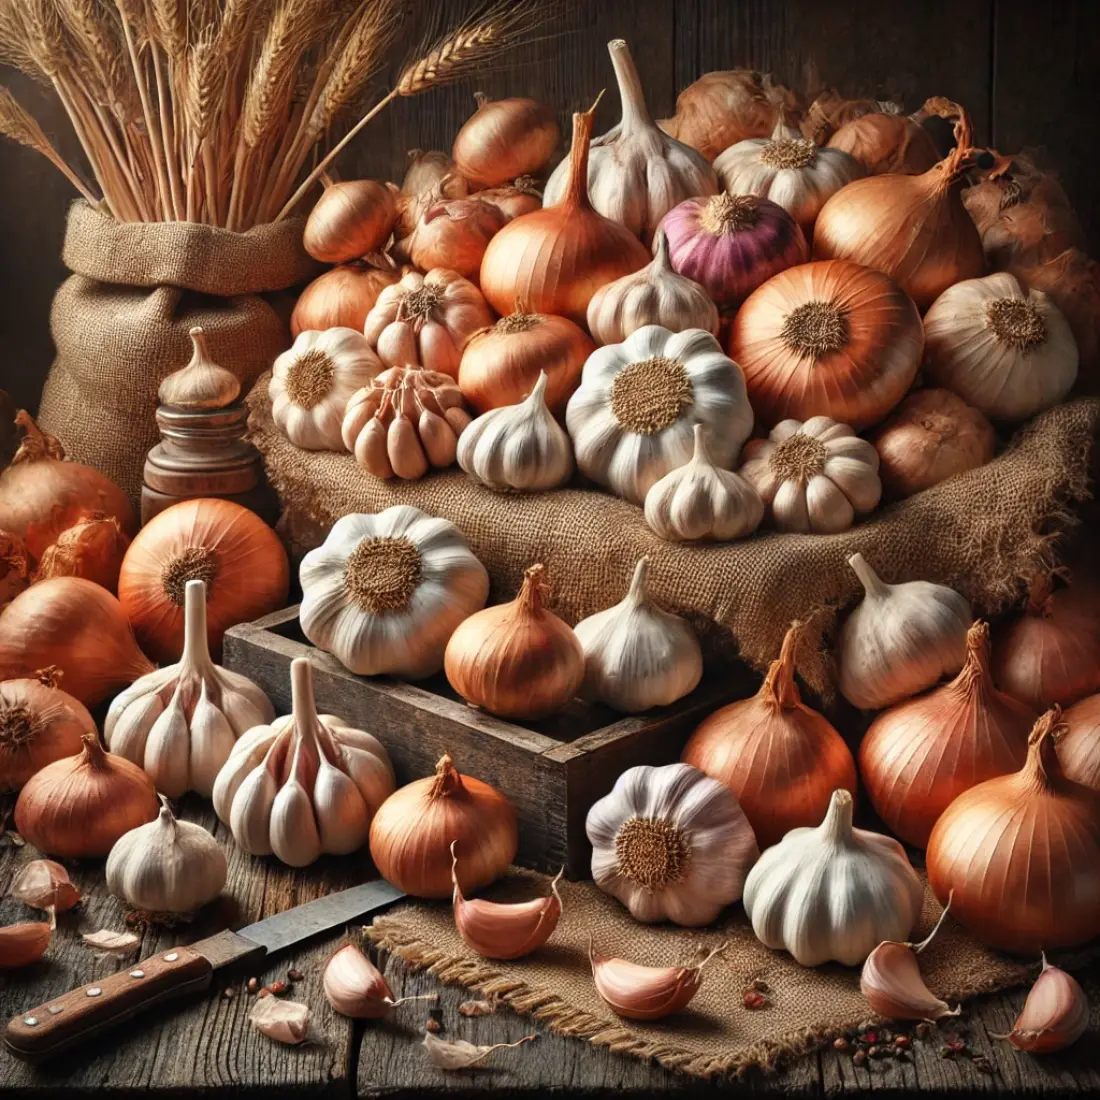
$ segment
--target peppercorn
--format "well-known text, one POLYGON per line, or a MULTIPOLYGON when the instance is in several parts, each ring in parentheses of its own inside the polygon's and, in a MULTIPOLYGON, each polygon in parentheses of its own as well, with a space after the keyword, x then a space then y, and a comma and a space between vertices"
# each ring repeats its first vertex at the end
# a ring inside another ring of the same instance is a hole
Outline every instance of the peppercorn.
POLYGON ((847 1039, 843 1037, 839 1037, 833 1042, 834 1049, 842 1051, 849 1049, 849 1043, 847 1039))
POLYGON ((267 986, 269 993, 276 995, 280 995, 286 992, 288 988, 287 982, 282 981, 276 981, 267 986))

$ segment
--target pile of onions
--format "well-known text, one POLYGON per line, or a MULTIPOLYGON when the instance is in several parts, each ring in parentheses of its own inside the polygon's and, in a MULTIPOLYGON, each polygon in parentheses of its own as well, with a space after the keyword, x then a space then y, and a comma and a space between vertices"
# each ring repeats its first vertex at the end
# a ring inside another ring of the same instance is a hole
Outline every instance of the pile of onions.
POLYGON ((743 370, 751 404, 760 422, 769 427, 789 418, 805 421, 821 414, 859 430, 881 420, 902 399, 917 374, 925 341, 920 316, 912 300, 892 279, 874 270, 843 260, 798 265, 773 277, 750 296, 735 316, 730 335, 729 355, 743 370))
POLYGON ((551 158, 560 140, 560 131, 552 109, 531 99, 511 98, 493 101, 479 91, 475 96, 478 105, 476 110, 459 131, 453 144, 452 155, 457 170, 477 189, 492 188, 524 175, 539 175, 551 158))
POLYGON ((1025 612, 1001 631, 995 647, 994 678, 1000 689, 1038 710, 1057 704, 1065 706, 1100 690, 1100 587, 1092 580, 1077 580, 1068 587, 1054 591, 1050 574, 1040 573, 1032 583, 1025 612))
POLYGON ((996 440, 994 428, 983 413, 967 404, 959 397, 945 389, 924 389, 910 394, 871 438, 880 457, 879 475, 887 492, 894 497, 903 498, 922 491, 958 474, 977 468, 991 461, 995 454, 996 440))
POLYGON ((294 339, 303 331, 322 331, 336 327, 349 327, 362 332, 367 315, 373 307, 381 291, 399 280, 400 274, 392 265, 388 268, 372 266, 366 263, 354 262, 336 267, 318 277, 303 290, 292 313, 290 325, 294 339))
POLYGON ((579 326, 566 318, 527 312, 517 305, 517 311, 471 337, 463 351, 458 373, 458 384, 463 396, 478 413, 505 406, 518 404, 531 393, 542 372, 547 378, 545 401, 553 413, 563 413, 568 400, 579 384, 584 363, 596 345, 579 326))
POLYGON ((122 562, 130 541, 115 517, 96 513, 83 519, 62 533, 56 542, 45 551, 41 558, 35 580, 40 580, 66 576, 78 577, 89 580, 113 592, 117 592, 118 581, 122 562))
POLYGON ((754 290, 774 275, 790 267, 807 262, 809 251, 803 231, 789 213, 771 200, 751 195, 733 196, 724 192, 716 196, 689 198, 670 210, 658 226, 668 238, 669 255, 674 271, 703 286, 715 303, 721 307, 735 308, 754 290))
POLYGON ((509 220, 501 208, 476 196, 467 198, 441 201, 433 204, 424 212, 412 234, 401 243, 401 248, 418 268, 426 272, 440 267, 453 270, 476 283, 485 251, 491 239, 509 220))
POLYGON ((185 591, 188 580, 203 579, 207 588, 207 638, 216 661, 224 632, 231 626, 250 621, 285 606, 289 585, 289 565, 285 550, 275 533, 254 513, 231 501, 201 498, 176 504, 154 517, 135 538, 125 558, 119 581, 119 600, 143 649, 161 661, 178 661, 183 651, 185 591))
POLYGON ((869 175, 892 174, 921 174, 931 169, 941 157, 931 136, 920 120, 922 112, 915 116, 873 111, 846 122, 828 139, 827 146, 845 151, 861 162, 869 175))
POLYGON ((954 680, 925 694, 896 705, 881 713, 868 728, 859 749, 859 770, 877 813, 894 834, 915 847, 924 847, 937 819, 956 797, 982 781, 1020 770, 1027 756, 1028 737, 1037 716, 1032 708, 996 690, 989 669, 989 628, 985 622, 976 622, 968 633, 966 662, 954 680))
POLYGON ((855 795, 857 782, 855 764, 847 745, 827 719, 803 703, 794 679, 795 658, 804 627, 795 622, 785 636, 779 659, 773 662, 757 695, 719 709, 700 724, 686 745, 681 759, 723 783, 733 792, 750 822, 761 850, 778 842, 791 828, 815 826, 824 818, 835 790, 844 789, 855 795))
POLYGON ((940 817, 932 831, 927 850, 929 884, 942 905, 951 899, 951 915, 984 943, 1007 951, 1036 954, 1041 950, 1079 945, 1100 934, 1100 793, 1066 777, 1059 762, 1055 742, 1065 728, 1057 706, 1039 719, 1031 733, 1026 761, 1021 771, 984 782, 959 796, 940 817))
POLYGON ((573 136, 568 184, 564 196, 557 204, 514 219, 492 238, 484 255, 480 275, 481 290, 489 303, 501 315, 511 312, 519 300, 532 312, 564 316, 584 327, 590 298, 602 286, 647 265, 650 257, 642 242, 627 229, 597 213, 591 206, 587 190, 588 156, 594 109, 573 115, 573 136))
POLYGON ((885 174, 854 181, 832 196, 821 210, 814 227, 813 254, 816 259, 847 259, 877 269, 895 279, 923 311, 948 287, 960 281, 983 274, 984 258, 979 235, 961 199, 960 188, 963 175, 982 155, 972 147, 972 126, 964 109, 944 101, 930 100, 925 106, 927 113, 959 117, 955 129, 957 145, 943 160, 921 175, 885 174))
POLYGON ((1069 708, 1064 715, 1067 731, 1057 744, 1058 757, 1065 773, 1070 779, 1100 791, 1100 694, 1088 696, 1069 708))
POLYGON ((342 263, 360 258, 382 247, 393 230, 397 215, 396 190, 391 185, 370 180, 360 180, 335 183, 326 178, 324 192, 309 215, 303 235, 303 246, 312 257, 326 263, 342 263))
POLYGON ((86 706, 93 706, 155 668, 139 649, 123 607, 113 595, 101 586, 81 578, 64 577, 38 582, 22 593, 0 614, 0 680, 33 677, 38 670, 56 665, 64 674, 65 690, 86 706))

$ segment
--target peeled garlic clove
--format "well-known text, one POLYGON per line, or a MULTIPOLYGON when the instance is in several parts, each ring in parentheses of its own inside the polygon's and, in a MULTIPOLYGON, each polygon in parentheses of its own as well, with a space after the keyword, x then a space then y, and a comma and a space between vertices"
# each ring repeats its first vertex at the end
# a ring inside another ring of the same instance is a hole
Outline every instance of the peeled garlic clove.
POLYGON ((81 900, 81 892, 71 881, 67 872, 61 864, 47 859, 38 859, 30 862, 23 867, 12 882, 9 892, 10 896, 33 908, 58 912, 69 910, 81 900))
POLYGON ((724 945, 707 953, 690 967, 659 968, 640 965, 623 959, 596 955, 590 939, 589 956, 597 992, 616 1014, 626 1019, 647 1020, 659 1019, 685 1007, 696 994, 702 983, 703 967, 723 949, 724 945))
POLYGON ((394 1003, 392 992, 383 975, 356 945, 349 943, 334 952, 326 965, 323 978, 324 993, 334 1010, 341 1015, 355 1019, 376 1019, 388 1014, 394 1003))
POLYGON ((32 964, 42 957, 49 945, 52 932, 49 924, 40 922, 26 922, 0 928, 0 969, 12 969, 32 964))
POLYGON ((1043 969, 1028 995, 1023 1009, 1010 1034, 992 1036, 1007 1039, 1015 1048, 1034 1054, 1050 1053, 1064 1049, 1078 1040, 1088 1028, 1090 1015, 1088 1000, 1080 984, 1068 973, 1048 963, 1044 954, 1042 959, 1043 969))
POLYGON ((861 992, 870 1007, 887 1018, 902 1020, 937 1020, 943 1017, 960 1015, 961 1006, 951 1009, 947 1003, 936 997, 925 985, 913 945, 886 940, 872 951, 865 961, 861 975, 860 986, 861 992))
POLYGON ((267 1036, 277 1041, 292 1045, 300 1044, 308 1038, 310 1015, 310 1010, 307 1005, 287 1000, 274 996, 269 996, 257 1000, 248 1017, 254 1027, 267 1036))

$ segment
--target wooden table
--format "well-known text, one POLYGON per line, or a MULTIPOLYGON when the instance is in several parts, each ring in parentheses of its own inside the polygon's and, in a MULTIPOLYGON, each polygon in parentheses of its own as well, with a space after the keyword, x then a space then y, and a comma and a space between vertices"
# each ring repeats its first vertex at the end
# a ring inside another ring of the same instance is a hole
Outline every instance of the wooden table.
MULTIPOLYGON (((482 1091, 538 1094, 556 1088, 584 1094, 623 1092, 639 1099, 671 1090, 744 1094, 777 1093, 816 1096, 875 1089, 893 1093, 1028 1092, 1074 1095, 1100 1091, 1100 1059, 1087 1036, 1073 1051, 1039 1062, 989 1037, 1009 1029, 1023 1000, 1022 992, 985 998, 969 1006, 970 1048, 989 1057, 994 1074, 979 1073, 968 1060, 943 1060, 935 1037, 915 1047, 912 1062, 875 1061, 856 1068, 849 1056, 828 1048, 770 1075, 754 1074, 741 1081, 702 1082, 571 1039, 560 1038, 507 1010, 481 1019, 460 1016, 457 1006, 471 995, 409 970, 392 958, 382 962, 396 996, 438 992, 442 1035, 483 1043, 510 1042, 537 1031, 538 1041, 495 1056, 490 1068, 448 1075, 431 1067, 419 1045, 431 1003, 402 1005, 387 1022, 357 1025, 333 1014, 321 991, 321 969, 340 937, 334 933, 281 956, 255 975, 262 981, 285 980, 291 968, 303 973, 289 995, 312 1006, 316 1041, 297 1049, 280 1045, 255 1032, 245 1019, 254 999, 244 989, 249 972, 220 976, 209 995, 124 1026, 122 1031, 36 1070, 0 1053, 0 1092, 4 1097, 95 1096, 101 1100, 147 1092, 159 1098, 246 1094, 315 1097, 461 1095, 482 1091)), ((230 864, 225 903, 190 926, 143 931, 141 956, 199 938, 227 922, 238 926, 359 880, 364 869, 356 857, 327 861, 295 873, 270 860, 253 860, 239 851, 208 807, 186 804, 183 815, 206 825, 227 847, 230 864)), ((136 957, 100 957, 81 941, 79 932, 125 928, 123 905, 105 893, 101 863, 69 867, 85 898, 78 910, 59 916, 58 929, 43 961, 23 971, 5 971, 0 979, 0 1014, 3 1018, 132 963, 136 957)), ((41 917, 6 895, 17 868, 36 853, 0 837, 0 924, 41 917)), ((1100 967, 1084 978, 1095 1012, 1100 1005, 1100 967)))

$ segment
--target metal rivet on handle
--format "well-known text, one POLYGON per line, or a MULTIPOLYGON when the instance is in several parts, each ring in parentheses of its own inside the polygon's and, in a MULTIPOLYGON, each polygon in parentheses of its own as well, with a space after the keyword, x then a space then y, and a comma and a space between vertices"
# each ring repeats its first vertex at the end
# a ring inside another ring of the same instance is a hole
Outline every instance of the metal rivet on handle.
POLYGON ((63 1009, 63 1005, 51 1005, 46 1009, 50 1015, 56 1015, 61 1013, 63 1009))
POLYGON ((176 961, 179 957, 178 952, 171 952, 164 957, 165 961, 172 962, 176 961))
POLYGON ((37 1026, 39 1022, 37 1018, 33 1016, 29 1016, 24 1018, 23 1022, 26 1026, 31 1027, 37 1026))
POLYGON ((143 978, 145 975, 144 971, 140 969, 135 969, 129 973, 129 977, 138 979, 143 978))
POLYGON ((87 989, 86 994, 89 997, 96 997, 102 994, 102 990, 100 987, 94 986, 87 989))

